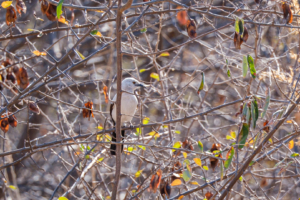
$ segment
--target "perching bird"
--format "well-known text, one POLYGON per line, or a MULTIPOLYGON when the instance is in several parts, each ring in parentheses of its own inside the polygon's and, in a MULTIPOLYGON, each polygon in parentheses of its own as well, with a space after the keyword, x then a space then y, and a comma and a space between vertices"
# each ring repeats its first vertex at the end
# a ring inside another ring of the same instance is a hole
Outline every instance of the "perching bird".
MULTIPOLYGON (((127 78, 122 81, 122 91, 126 92, 122 92, 121 105, 121 115, 122 113, 121 120, 121 125, 124 125, 124 123, 128 122, 130 123, 135 113, 138 103, 138 101, 133 91, 139 87, 146 87, 146 86, 135 79, 133 78, 127 78)), ((115 103, 112 103, 110 107, 110 113, 114 126, 116 122, 116 107, 115 103)), ((111 155, 116 155, 116 144, 111 144, 110 148, 111 150, 111 155)), ((113 132, 112 137, 112 141, 116 143, 116 134, 117 133, 113 132)), ((121 130, 122 138, 122 142, 125 135, 125 130, 121 130)), ((116 102, 117 98, 116 94, 113 99, 113 102, 116 102)), ((121 147, 121 153, 123 150, 123 144, 121 147)))

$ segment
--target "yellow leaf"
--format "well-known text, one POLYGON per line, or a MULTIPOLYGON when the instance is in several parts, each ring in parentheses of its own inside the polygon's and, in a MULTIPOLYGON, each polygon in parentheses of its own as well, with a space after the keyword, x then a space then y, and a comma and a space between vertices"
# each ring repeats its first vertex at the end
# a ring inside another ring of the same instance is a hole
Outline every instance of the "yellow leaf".
POLYGON ((104 158, 104 157, 100 158, 96 161, 96 163, 100 163, 104 158))
MULTIPOLYGON (((154 136, 156 138, 160 137, 160 134, 154 131, 152 131, 148 134, 151 136, 154 136)), ((0 75, 0 77, 1 77, 1 76, 0 75)))
POLYGON ((191 181, 190 184, 197 185, 199 185, 199 183, 195 181, 191 181))
POLYGON ((8 187, 14 190, 16 189, 16 187, 12 185, 9 185, 8 187))
POLYGON ((178 199, 179 200, 183 198, 184 196, 185 195, 181 195, 178 199))
POLYGON ((285 122, 287 123, 292 123, 292 120, 288 120, 288 121, 285 122))
POLYGON ((79 51, 75 50, 79 56, 80 56, 83 61, 85 58, 79 51))
POLYGON ((103 13, 105 11, 100 10, 96 10, 96 12, 103 13))
POLYGON ((59 197, 58 200, 68 200, 68 198, 64 197, 59 197))
POLYGON ((203 169, 207 171, 210 169, 206 166, 203 166, 203 169))
MULTIPOLYGON (((181 147, 181 143, 182 142, 178 141, 176 143, 175 141, 173 148, 180 148, 181 147)), ((177 150, 173 149, 171 150, 174 152, 177 150)))
POLYGON ((233 131, 230 132, 231 137, 235 139, 236 137, 236 133, 233 131))
POLYGON ((182 152, 182 153, 185 159, 187 157, 187 153, 186 152, 182 152))
POLYGON ((100 130, 103 130, 103 128, 100 124, 97 128, 100 130))
POLYGON ((158 74, 153 72, 153 73, 150 74, 150 77, 156 79, 158 82, 160 79, 158 74))
POLYGON ((36 31, 33 29, 26 29, 29 31, 36 31))
POLYGON ((288 145, 289 149, 293 149, 294 145, 294 140, 291 140, 288 145))
POLYGON ((66 21, 66 20, 62 15, 58 21, 60 22, 68 25, 68 21, 66 21))
POLYGON ((270 137, 269 141, 272 145, 273 142, 272 139, 270 137))
POLYGON ((40 55, 45 56, 48 54, 45 52, 40 52, 40 55))
POLYGON ((179 179, 175 179, 171 184, 171 186, 177 186, 182 184, 181 180, 179 179))
POLYGON ((232 137, 233 136, 227 135, 226 134, 226 139, 229 140, 236 139, 232 137))
POLYGON ((195 158, 193 159, 196 164, 201 167, 202 165, 201 159, 199 158, 195 158))
POLYGON ((142 122, 144 124, 148 124, 150 119, 149 117, 145 117, 142 122))
POLYGON ((110 200, 112 198, 110 196, 106 196, 105 199, 106 200, 110 200))
POLYGON ((140 176, 143 171, 144 170, 140 170, 136 172, 135 175, 136 178, 140 177, 140 176))
POLYGON ((167 57, 165 56, 169 56, 171 55, 167 52, 163 52, 165 53, 161 53, 160 56, 167 57))
POLYGON ((2 2, 1 6, 4 8, 8 8, 10 5, 11 7, 12 1, 5 1, 3 2, 2 2))

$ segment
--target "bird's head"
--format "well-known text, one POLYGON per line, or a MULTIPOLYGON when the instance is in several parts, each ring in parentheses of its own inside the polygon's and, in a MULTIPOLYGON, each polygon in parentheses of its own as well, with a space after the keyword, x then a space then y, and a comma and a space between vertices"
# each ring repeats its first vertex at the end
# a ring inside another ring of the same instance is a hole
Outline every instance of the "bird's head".
POLYGON ((146 85, 140 82, 133 78, 127 78, 123 80, 122 83, 122 90, 129 92, 132 92, 133 93, 135 89, 137 89, 139 87, 143 87, 143 88, 147 87, 146 85))

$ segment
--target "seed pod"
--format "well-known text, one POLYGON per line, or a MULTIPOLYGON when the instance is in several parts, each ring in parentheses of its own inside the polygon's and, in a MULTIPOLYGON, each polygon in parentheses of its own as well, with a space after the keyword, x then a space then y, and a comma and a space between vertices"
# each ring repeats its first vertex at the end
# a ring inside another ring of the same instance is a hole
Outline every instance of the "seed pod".
POLYGON ((284 2, 283 1, 282 6, 283 11, 284 19, 286 19, 286 23, 288 24, 292 23, 293 19, 293 15, 291 10, 291 6, 288 4, 284 2))
POLYGON ((11 127, 16 127, 18 123, 16 117, 13 115, 10 114, 13 114, 9 112, 8 115, 11 115, 8 117, 8 122, 11 127))
POLYGON ((169 199, 171 192, 171 186, 168 181, 165 182, 164 180, 161 184, 160 188, 160 192, 163 198, 165 195, 166 195, 168 199, 169 199))
POLYGON ((195 38, 197 36, 196 29, 196 24, 194 20, 192 19, 188 19, 190 20, 187 20, 186 26, 187 32, 190 38, 195 38))
POLYGON ((6 9, 6 24, 9 26, 11 23, 14 24, 17 18, 17 15, 15 10, 14 7, 10 6, 6 9))
POLYGON ((38 106, 35 102, 32 101, 28 101, 28 106, 31 111, 37 114, 40 114, 40 110, 38 106))
POLYGON ((88 109, 83 109, 83 118, 89 118, 89 121, 91 116, 94 118, 94 115, 92 110, 93 108, 93 102, 91 101, 89 102, 85 103, 85 107, 88 109))
POLYGON ((244 25, 244 30, 243 35, 238 34, 240 33, 235 32, 234 40, 234 44, 237 49, 241 49, 241 47, 242 43, 247 41, 248 39, 248 32, 246 27, 244 25))
POLYGON ((19 68, 19 69, 16 75, 18 85, 19 85, 21 89, 26 89, 26 88, 29 84, 29 80, 28 76, 27 71, 24 67, 23 67, 19 68))
MULTIPOLYGON (((5 119, 1 119, 0 122, 0 126, 1 130, 5 133, 8 132, 9 128, 9 125, 8 118, 3 118, 5 119)), ((2 118, 6 116, 4 115, 1 116, 2 118)))
POLYGON ((21 11, 25 14, 27 9, 25 3, 21 0, 17 0, 16 6, 17 10, 17 11, 21 17, 21 11))
POLYGON ((47 18, 51 21, 55 21, 56 19, 56 6, 48 3, 46 0, 42 0, 41 9, 42 13, 46 15, 47 18))

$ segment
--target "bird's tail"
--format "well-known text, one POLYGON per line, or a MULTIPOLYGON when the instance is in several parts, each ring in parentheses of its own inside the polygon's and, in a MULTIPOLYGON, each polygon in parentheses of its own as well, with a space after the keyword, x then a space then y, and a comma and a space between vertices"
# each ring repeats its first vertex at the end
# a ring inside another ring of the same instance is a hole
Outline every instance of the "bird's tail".
MULTIPOLYGON (((111 155, 116 155, 116 144, 111 144, 110 149, 111 155)), ((116 134, 114 131, 112 134, 112 142, 116 142, 116 134)), ((121 132, 122 136, 121 140, 122 142, 125 135, 125 130, 122 130, 121 132)), ((121 154, 123 151, 123 143, 121 146, 121 154)))

